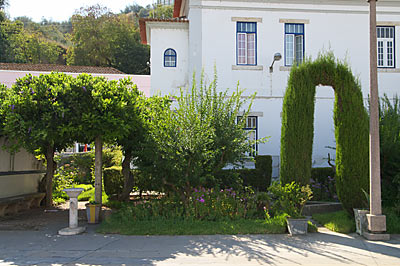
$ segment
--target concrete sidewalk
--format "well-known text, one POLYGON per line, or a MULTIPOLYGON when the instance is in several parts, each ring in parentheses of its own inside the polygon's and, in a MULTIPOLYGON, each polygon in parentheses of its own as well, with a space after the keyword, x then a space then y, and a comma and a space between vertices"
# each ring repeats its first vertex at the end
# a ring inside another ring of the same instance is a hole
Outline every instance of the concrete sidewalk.
POLYGON ((208 264, 217 265, 260 265, 264 264, 275 265, 400 265, 400 236, 395 234, 389 242, 369 242, 354 234, 350 235, 337 234, 324 229, 319 233, 315 233, 299 237, 291 237, 287 235, 256 235, 234 236, 221 235, 213 236, 137 236, 103 235, 94 233, 95 226, 89 226, 87 232, 81 235, 73 236, 61 236, 57 235, 58 228, 49 227, 44 230, 34 231, 0 231, 0 265, 204 265, 208 264))

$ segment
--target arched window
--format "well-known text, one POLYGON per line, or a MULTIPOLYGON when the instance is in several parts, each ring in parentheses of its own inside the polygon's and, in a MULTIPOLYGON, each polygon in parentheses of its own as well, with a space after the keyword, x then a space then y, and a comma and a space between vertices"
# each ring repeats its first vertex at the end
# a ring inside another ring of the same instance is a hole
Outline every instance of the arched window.
POLYGON ((174 49, 168 48, 170 49, 165 50, 164 55, 164 67, 176 67, 177 62, 177 58, 176 51, 174 49))

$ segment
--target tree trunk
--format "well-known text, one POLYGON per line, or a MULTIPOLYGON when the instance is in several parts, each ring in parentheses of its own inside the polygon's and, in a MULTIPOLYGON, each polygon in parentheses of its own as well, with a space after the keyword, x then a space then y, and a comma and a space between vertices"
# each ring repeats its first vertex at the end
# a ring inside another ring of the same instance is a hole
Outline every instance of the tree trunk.
POLYGON ((54 164, 54 146, 52 145, 48 145, 46 149, 46 155, 45 155, 47 163, 46 172, 46 207, 51 207, 53 202, 52 201, 52 185, 55 167, 54 164))
POLYGON ((122 163, 122 172, 124 179, 124 185, 121 197, 121 200, 125 201, 129 201, 130 197, 129 196, 134 184, 134 177, 131 171, 130 166, 132 154, 130 150, 126 150, 128 151, 125 151, 125 157, 122 163))
POLYGON ((95 202, 98 204, 102 204, 102 147, 103 143, 101 137, 97 137, 95 140, 95 202))

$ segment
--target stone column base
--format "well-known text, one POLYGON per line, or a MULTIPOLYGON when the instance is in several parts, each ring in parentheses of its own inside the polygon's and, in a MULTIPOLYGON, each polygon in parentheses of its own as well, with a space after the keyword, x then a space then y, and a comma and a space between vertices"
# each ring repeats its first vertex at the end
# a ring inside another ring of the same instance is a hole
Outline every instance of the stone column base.
POLYGON ((390 240, 390 234, 379 233, 375 233, 363 232, 363 236, 368 240, 375 241, 385 241, 390 240))
POLYGON ((367 214, 368 228, 369 231, 372 232, 385 232, 386 230, 386 216, 384 215, 377 215, 367 214))
POLYGON ((74 228, 66 227, 68 228, 64 228, 58 231, 58 234, 61 235, 76 235, 82 233, 86 230, 86 227, 78 227, 74 228))

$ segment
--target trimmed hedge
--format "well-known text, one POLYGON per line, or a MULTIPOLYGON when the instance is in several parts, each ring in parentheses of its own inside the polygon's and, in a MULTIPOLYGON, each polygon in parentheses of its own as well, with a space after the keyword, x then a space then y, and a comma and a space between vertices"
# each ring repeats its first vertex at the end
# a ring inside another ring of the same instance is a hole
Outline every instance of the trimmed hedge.
POLYGON ((314 138, 314 123, 315 89, 318 85, 332 86, 335 92, 334 119, 336 144, 336 176, 337 194, 345 209, 351 214, 353 208, 365 207, 365 197, 362 190, 369 191, 369 125, 368 116, 363 104, 362 94, 360 85, 347 65, 336 61, 332 53, 318 57, 315 62, 307 61, 298 66, 293 66, 289 77, 287 89, 284 97, 282 115, 281 144, 281 162, 280 177, 283 184, 294 181, 302 185, 309 184, 311 175, 313 136, 314 138))
POLYGON ((218 185, 222 188, 230 188, 239 189, 241 185, 250 186, 259 191, 266 191, 271 184, 272 172, 272 157, 268 155, 260 155, 255 157, 255 169, 234 169, 222 170, 215 176, 218 181, 218 185))
POLYGON ((120 166, 112 166, 114 167, 110 167, 103 170, 103 174, 104 190, 106 194, 110 197, 117 198, 121 195, 123 189, 124 179, 123 175, 122 174, 122 167, 120 166))
POLYGON ((330 177, 334 177, 336 173, 335 174, 335 170, 331 167, 319 167, 317 168, 312 168, 311 171, 311 178, 317 182, 322 183, 324 183, 327 179, 330 175, 330 177))

